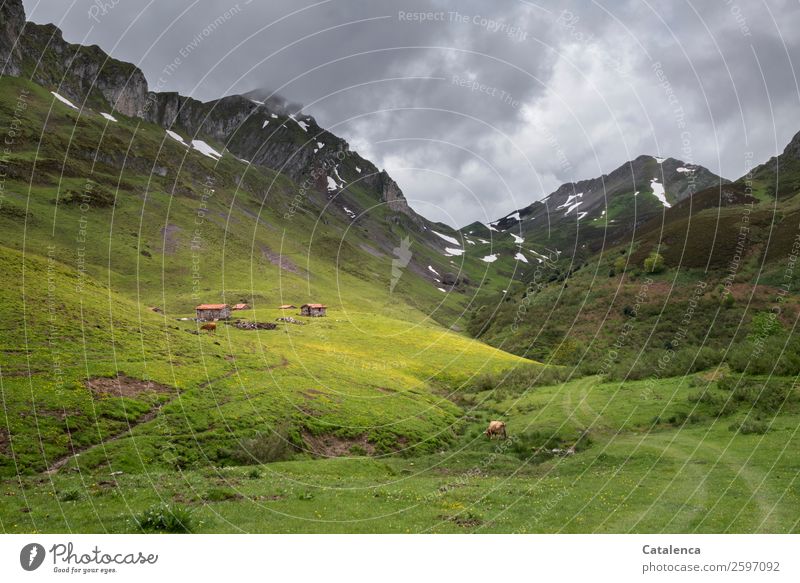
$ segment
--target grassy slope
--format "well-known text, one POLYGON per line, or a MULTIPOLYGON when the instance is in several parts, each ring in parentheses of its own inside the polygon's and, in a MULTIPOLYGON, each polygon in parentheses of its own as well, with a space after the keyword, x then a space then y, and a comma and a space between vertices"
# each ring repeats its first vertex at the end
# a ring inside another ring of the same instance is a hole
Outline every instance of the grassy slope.
MULTIPOLYGON (((9 160, 14 176, 6 182, 0 224, 0 259, 10 282, 2 288, 3 334, 3 395, 17 465, 4 456, 3 473, 38 470, 69 451, 70 437, 79 449, 116 435, 132 422, 137 440, 120 439, 106 447, 83 452, 85 468, 107 463, 109 455, 125 471, 139 471, 142 461, 152 467, 187 467, 210 463, 231 463, 224 453, 242 438, 289 420, 296 440, 302 430, 351 436, 363 434, 383 452, 414 446, 429 450, 452 439, 458 410, 433 392, 441 386, 455 387, 486 369, 499 370, 525 361, 443 329, 388 291, 389 263, 354 248, 370 239, 354 227, 341 243, 347 224, 335 215, 318 222, 320 200, 303 200, 287 221, 293 186, 286 178, 248 167, 227 154, 219 164, 173 141, 159 128, 117 116, 119 123, 108 123, 94 111, 81 114, 53 100, 45 90, 21 80, 3 78, 6 108, 23 88, 30 93, 20 136, 9 160), (176 321, 200 301, 248 301, 256 307, 241 317, 274 322, 279 304, 323 300, 330 306, 330 317, 305 326, 283 325, 276 331, 245 331, 223 326, 215 336, 190 335, 196 324, 176 321), (115 400, 93 399, 81 381, 89 377, 114 375, 117 371, 172 386, 173 393, 115 400), (95 182, 88 208, 69 200, 86 193, 86 175, 95 182), (137 424, 163 401, 157 421, 137 424)), ((444 296, 426 281, 408 275, 400 282, 434 305, 444 296)))
MULTIPOLYGON (((680 380, 660 381, 644 406, 632 406, 636 385, 604 385, 591 378, 527 393, 519 400, 491 393, 461 396, 476 374, 496 373, 527 362, 439 327, 429 316, 431 303, 456 314, 466 298, 449 298, 420 278, 402 277, 396 294, 389 295, 387 260, 356 251, 371 235, 351 228, 343 246, 338 245, 347 223, 316 221, 322 201, 309 199, 286 221, 293 184, 264 170, 248 170, 227 154, 219 165, 165 138, 162 129, 118 116, 119 124, 107 124, 95 112, 82 116, 55 102, 41 89, 25 83, 33 96, 28 110, 0 212, 0 259, 7 281, 0 292, 2 368, 4 479, 0 501, 0 529, 7 531, 136 531, 131 518, 159 500, 189 504, 204 531, 564 531, 611 530, 789 531, 797 529, 795 463, 787 454, 795 445, 796 411, 786 410, 766 435, 739 435, 709 418, 679 429, 668 422, 674 411, 689 408, 680 380), (174 320, 192 314, 192 262, 198 260, 202 301, 251 301, 257 308, 243 318, 274 321, 277 304, 321 299, 331 306, 329 318, 257 332, 222 326, 215 336, 191 334, 196 324, 174 320), (567 442, 588 428, 594 444, 576 456, 526 462, 525 440, 514 451, 486 441, 480 433, 489 417, 507 417, 512 436, 524 437, 538 428, 567 442), (301 448, 295 460, 242 469, 229 453, 241 440, 289 424, 288 436, 301 448), (119 373, 163 383, 170 390, 125 398, 94 397, 84 385, 85 378, 119 373), (309 435, 331 435, 375 445, 375 458, 318 459, 303 451, 309 435), (202 252, 194 257, 190 245, 206 176, 213 176, 215 190, 201 224, 202 252), (101 195, 86 212, 63 201, 82 192, 88 174, 100 185, 101 195), (80 232, 86 232, 87 275, 81 291, 76 290, 80 232), (103 153, 131 151, 121 175, 118 160, 91 165, 98 142, 103 153), (55 474, 31 475, 69 453, 73 445, 83 452, 55 474), (115 207, 98 206, 108 194, 117 199, 115 207), (402 298, 417 297, 418 310, 402 298), (649 431, 654 416, 666 419, 649 431), (291 262, 279 268, 277 254, 291 262), (452 400, 468 407, 466 417, 452 400), (159 305, 165 316, 147 308, 159 305)), ((494 289, 506 287, 503 270, 487 270, 481 247, 468 245, 467 270, 474 282, 486 275, 494 289)), ((3 79, 2 107, 8 107, 24 81, 3 79)))
POLYGON ((20 484, 6 482, 0 504, 4 530, 13 531, 94 531, 135 532, 133 516, 153 503, 178 501, 192 508, 200 531, 217 532, 731 532, 797 532, 800 486, 797 482, 798 412, 795 406, 779 415, 766 435, 740 435, 727 428, 746 413, 746 409, 717 422, 652 425, 653 418, 698 408, 688 398, 703 384, 667 379, 652 389, 643 383, 603 384, 591 376, 556 387, 544 387, 512 399, 496 401, 488 394, 479 394, 493 413, 508 412, 512 437, 531 429, 564 434, 589 428, 593 445, 578 455, 528 463, 508 447, 514 441, 489 443, 481 436, 482 421, 472 424, 456 446, 445 452, 411 458, 314 460, 269 464, 256 473, 246 468, 216 468, 180 473, 156 471, 113 478, 89 474, 58 474, 43 481, 25 477, 20 484), (25 506, 35 509, 27 514, 18 511, 25 506))

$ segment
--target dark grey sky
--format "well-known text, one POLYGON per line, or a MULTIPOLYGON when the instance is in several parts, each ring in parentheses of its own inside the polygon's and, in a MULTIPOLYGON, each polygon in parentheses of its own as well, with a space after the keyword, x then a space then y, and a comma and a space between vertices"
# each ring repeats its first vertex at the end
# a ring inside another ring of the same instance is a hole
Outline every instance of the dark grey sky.
POLYGON ((796 0, 619 1, 534 3, 515 0, 482 1, 264 0, 25 0, 29 20, 57 23, 68 41, 97 44, 117 58, 133 62, 144 70, 152 89, 177 91, 205 100, 264 86, 302 104, 321 124, 349 140, 355 149, 392 173, 418 212, 458 227, 473 220, 490 221, 541 198, 566 181, 598 176, 643 153, 673 157, 700 164, 732 180, 745 173, 750 160, 760 163, 780 151, 800 128, 800 94, 795 63, 800 55, 800 3, 796 0), (433 13, 421 19, 413 13, 433 13))

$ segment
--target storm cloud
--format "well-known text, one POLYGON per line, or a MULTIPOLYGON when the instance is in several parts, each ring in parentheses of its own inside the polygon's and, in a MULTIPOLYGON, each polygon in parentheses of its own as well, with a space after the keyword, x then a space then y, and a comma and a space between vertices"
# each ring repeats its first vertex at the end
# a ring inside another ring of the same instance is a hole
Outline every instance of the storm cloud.
POLYGON ((204 100, 256 90, 287 108, 301 108, 396 178, 414 208, 430 218, 458 226, 477 220, 489 222, 546 195, 563 182, 602 175, 640 154, 668 156, 703 165, 727 178, 738 178, 752 165, 777 154, 800 128, 800 92, 793 57, 800 54, 800 6, 796 0, 685 2, 613 1, 538 4, 513 0, 493 2, 328 0, 323 2, 187 0, 157 2, 150 0, 26 0, 28 19, 58 24, 68 41, 99 45, 115 57, 138 64, 153 90, 176 91, 204 100))

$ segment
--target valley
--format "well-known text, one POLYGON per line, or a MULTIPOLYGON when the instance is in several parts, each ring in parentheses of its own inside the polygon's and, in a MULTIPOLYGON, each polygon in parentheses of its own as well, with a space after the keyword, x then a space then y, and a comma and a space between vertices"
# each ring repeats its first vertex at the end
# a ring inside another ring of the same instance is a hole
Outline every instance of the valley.
POLYGON ((5 2, 0 37, 0 131, 5 132, 0 193, 0 528, 6 533, 173 532, 216 533, 590 533, 599 532, 796 533, 800 525, 800 410, 797 272, 800 234, 800 134, 776 157, 733 182, 682 160, 642 155, 601 177, 569 183, 490 224, 475 223, 459 228, 428 220, 413 209, 395 180, 305 113, 284 111, 257 92, 205 103, 173 93, 150 92, 142 71, 93 48, 68 44, 55 26, 26 23, 21 2, 5 2), (195 317, 198 304, 248 304, 208 330, 195 317), (509 439, 489 440, 484 432, 490 420, 504 420, 509 439), (328 306, 325 317, 302 317, 299 307, 312 302, 328 306), (39 60, 43 42, 58 47, 39 60))

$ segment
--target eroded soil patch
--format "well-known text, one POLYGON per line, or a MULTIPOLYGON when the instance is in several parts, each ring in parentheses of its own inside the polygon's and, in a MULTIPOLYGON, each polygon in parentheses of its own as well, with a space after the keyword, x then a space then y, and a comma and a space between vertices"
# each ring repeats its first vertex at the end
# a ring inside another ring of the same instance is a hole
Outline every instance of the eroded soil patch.
POLYGON ((331 434, 314 435, 307 431, 302 431, 302 437, 308 451, 316 455, 326 457, 339 457, 357 455, 375 455, 375 446, 368 441, 366 435, 349 438, 331 434))
POLYGON ((145 393, 173 394, 175 391, 171 387, 150 381, 136 379, 123 375, 111 378, 105 377, 98 377, 87 380, 86 385, 95 397, 135 397, 145 393))

